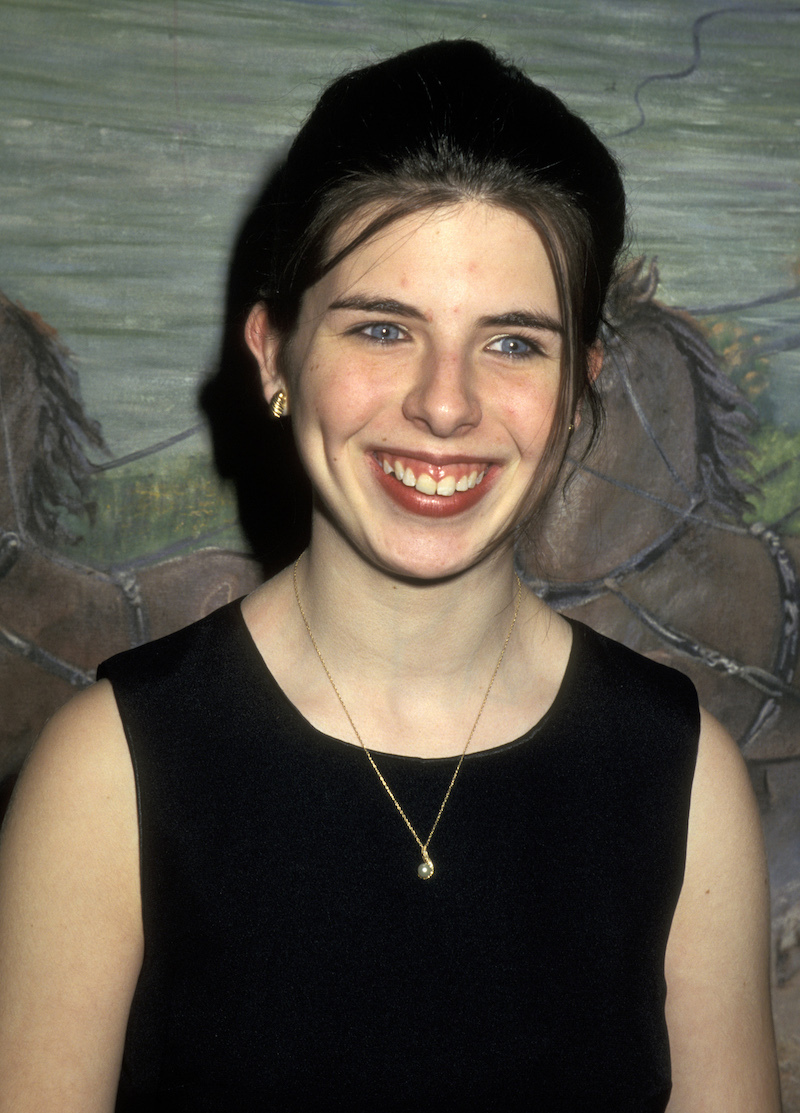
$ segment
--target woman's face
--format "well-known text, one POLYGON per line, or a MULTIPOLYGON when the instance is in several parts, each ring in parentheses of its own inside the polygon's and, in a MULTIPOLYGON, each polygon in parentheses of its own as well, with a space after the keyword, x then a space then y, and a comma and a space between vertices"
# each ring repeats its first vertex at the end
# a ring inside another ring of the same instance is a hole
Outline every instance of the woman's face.
MULTIPOLYGON (((522 216, 488 203, 468 202, 444 209, 426 211, 398 220, 354 251, 305 294, 285 363, 295 439, 314 487, 318 513, 371 561, 395 574, 430 579, 462 571, 508 540, 508 531, 528 493, 554 418, 559 393, 562 339, 558 294, 548 257, 537 231, 522 216)), ((358 226, 354 220, 332 244, 334 252, 350 239, 358 226)), ((268 394, 282 384, 274 367, 265 385, 268 394)))

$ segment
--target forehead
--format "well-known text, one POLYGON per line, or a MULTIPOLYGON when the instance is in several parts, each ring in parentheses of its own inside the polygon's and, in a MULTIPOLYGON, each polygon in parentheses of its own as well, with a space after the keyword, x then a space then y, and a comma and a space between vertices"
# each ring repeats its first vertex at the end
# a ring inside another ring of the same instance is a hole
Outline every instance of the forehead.
POLYGON ((463 296, 495 290, 498 299, 513 295, 547 303, 546 309, 560 316, 556 283, 546 244, 530 219, 511 209, 485 201, 471 200, 432 207, 397 217, 369 234, 369 229, 386 213, 388 206, 368 206, 340 225, 331 242, 330 258, 344 254, 318 285, 320 294, 365 285, 372 287, 387 282, 400 285, 405 289, 463 296), (357 241, 366 230, 368 234, 362 243, 357 241))

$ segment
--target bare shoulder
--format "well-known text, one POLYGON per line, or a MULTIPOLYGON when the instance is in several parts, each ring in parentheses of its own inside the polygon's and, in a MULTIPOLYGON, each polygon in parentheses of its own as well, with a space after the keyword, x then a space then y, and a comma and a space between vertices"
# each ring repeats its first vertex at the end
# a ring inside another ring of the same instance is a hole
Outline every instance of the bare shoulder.
POLYGON ((32 856, 58 851, 59 855, 69 854, 71 847, 78 847, 90 857, 114 854, 138 840, 133 772, 124 732, 110 683, 102 681, 73 698, 50 719, 26 762, 14 792, 4 828, 0 862, 5 869, 11 868, 21 854, 29 866, 32 856), (102 833, 102 841, 94 838, 102 833))
POLYGON ((73 697, 50 718, 32 750, 21 775, 19 791, 14 794, 16 800, 23 798, 60 763, 66 761, 70 769, 78 770, 85 766, 82 775, 101 777, 126 748, 123 730, 110 682, 100 681, 73 697))
POLYGON ((780 1102, 769 994, 769 882, 759 816, 747 769, 735 743, 714 718, 704 712, 691 801, 685 878, 669 938, 666 960, 667 1012, 673 1067, 673 1092, 669 1113, 703 1110, 724 1113, 779 1113, 780 1102))
POLYGON ((7 817, 0 846, 0 1077, 4 1079, 0 1110, 105 1110, 113 1107, 127 1015, 141 962, 142 939, 138 860, 138 824, 133 771, 110 684, 103 681, 71 701, 50 720, 22 772, 7 817))

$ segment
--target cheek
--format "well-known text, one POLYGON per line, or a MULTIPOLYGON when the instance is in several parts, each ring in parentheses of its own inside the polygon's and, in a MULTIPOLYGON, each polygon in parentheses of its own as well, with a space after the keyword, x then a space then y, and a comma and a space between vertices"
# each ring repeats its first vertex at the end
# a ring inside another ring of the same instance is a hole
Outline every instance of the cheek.
POLYGON ((335 390, 327 382, 327 369, 324 361, 313 357, 300 365, 294 364, 286 370, 293 412, 298 424, 305 423, 308 419, 321 416, 326 408, 326 399, 335 395, 335 390))
POLYGON ((307 453, 323 452, 330 462, 336 460, 345 444, 359 433, 367 423, 375 418, 377 408, 375 391, 369 389, 362 376, 356 375, 346 362, 319 358, 307 362, 298 376, 295 411, 295 437, 305 445, 307 453))
POLYGON ((289 381, 298 398, 298 405, 310 411, 319 413, 345 404, 351 392, 353 377, 351 363, 335 342, 326 344, 312 343, 301 353, 295 352, 296 357, 287 368, 289 381))
POLYGON ((386 368, 372 368, 352 361, 342 360, 333 367, 327 367, 323 374, 318 375, 315 395, 318 413, 345 435, 355 433, 369 422, 376 421, 382 423, 398 410, 400 403, 395 377, 387 375, 386 368))
POLYGON ((499 403, 507 426, 525 440, 537 438, 552 425, 557 410, 557 393, 546 387, 532 388, 530 384, 526 384, 517 390, 509 392, 499 403))

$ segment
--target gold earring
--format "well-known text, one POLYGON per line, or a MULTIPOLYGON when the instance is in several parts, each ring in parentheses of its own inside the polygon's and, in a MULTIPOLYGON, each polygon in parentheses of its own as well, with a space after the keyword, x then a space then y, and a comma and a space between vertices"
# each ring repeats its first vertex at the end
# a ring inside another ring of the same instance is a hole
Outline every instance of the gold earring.
POLYGON ((575 429, 575 423, 571 422, 568 427, 568 434, 570 435, 574 433, 575 429))
POLYGON ((269 407, 272 418, 278 420, 284 416, 287 410, 288 404, 288 399, 287 395, 283 390, 279 390, 273 395, 269 401, 269 407))

